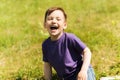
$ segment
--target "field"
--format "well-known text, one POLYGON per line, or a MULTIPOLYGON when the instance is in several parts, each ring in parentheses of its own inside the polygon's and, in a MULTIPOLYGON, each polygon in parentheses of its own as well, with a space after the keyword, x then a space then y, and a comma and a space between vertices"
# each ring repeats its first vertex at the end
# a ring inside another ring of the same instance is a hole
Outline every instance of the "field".
MULTIPOLYGON (((45 39, 49 36, 47 32, 44 28, 43 26, 44 14, 46 10, 47 9, 52 6, 58 6, 64 8, 68 16, 67 24, 68 22, 68 29, 67 27, 66 32, 74 33, 76 35, 83 41, 88 45, 92 52, 92 57, 91 64, 93 65, 96 75, 97 80, 101 77, 106 76, 113 76, 120 75, 120 21, 120 8, 119 6, 120 0, 76 0, 72 1, 66 0, 34 0, 0 0, 0 80, 42 80, 43 74, 43 65, 42 56, 41 45, 44 39, 45 39)), ((54 71, 54 80, 57 80, 56 76, 54 71)))

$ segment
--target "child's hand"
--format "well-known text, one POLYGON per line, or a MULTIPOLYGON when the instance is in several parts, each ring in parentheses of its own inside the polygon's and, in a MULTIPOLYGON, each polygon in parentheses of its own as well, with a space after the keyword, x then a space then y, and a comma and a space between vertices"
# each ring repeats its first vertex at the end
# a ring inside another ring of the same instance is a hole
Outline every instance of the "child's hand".
POLYGON ((87 71, 81 71, 78 73, 77 80, 87 80, 87 71))

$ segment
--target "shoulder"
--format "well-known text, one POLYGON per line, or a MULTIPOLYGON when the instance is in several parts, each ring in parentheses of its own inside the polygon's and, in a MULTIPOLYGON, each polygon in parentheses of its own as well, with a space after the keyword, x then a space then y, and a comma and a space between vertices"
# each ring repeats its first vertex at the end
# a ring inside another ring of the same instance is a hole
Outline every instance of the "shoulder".
POLYGON ((82 50, 86 48, 85 42, 84 44, 83 40, 82 42, 79 37, 78 37, 74 34, 70 33, 66 33, 68 45, 73 48, 75 48, 79 51, 81 51, 79 52, 84 51, 82 50))
POLYGON ((74 34, 72 33, 66 33, 67 39, 70 43, 77 44, 75 43, 80 44, 82 44, 83 46, 84 42, 82 41, 81 40, 81 39, 74 34))
POLYGON ((71 33, 65 33, 66 41, 67 39, 68 43, 71 43, 69 44, 73 43, 73 44, 81 42, 81 41, 75 34, 71 33))
POLYGON ((74 34, 72 33, 65 33, 66 38, 71 41, 78 40, 80 39, 74 34))
POLYGON ((76 35, 72 33, 65 33, 65 35, 68 39, 72 39, 76 38, 76 35))
POLYGON ((43 47, 47 45, 48 45, 49 41, 50 41, 50 37, 49 37, 43 41, 42 46, 43 47))

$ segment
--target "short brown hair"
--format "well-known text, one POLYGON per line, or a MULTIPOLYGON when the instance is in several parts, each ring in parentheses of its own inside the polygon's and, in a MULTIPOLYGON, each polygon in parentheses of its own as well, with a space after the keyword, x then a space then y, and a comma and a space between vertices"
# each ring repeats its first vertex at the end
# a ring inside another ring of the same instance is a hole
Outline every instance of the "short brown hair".
POLYGON ((44 19, 44 24, 46 21, 47 16, 49 16, 53 11, 58 10, 62 11, 65 18, 65 22, 67 20, 67 16, 64 10, 60 7, 52 7, 50 8, 46 11, 44 19))

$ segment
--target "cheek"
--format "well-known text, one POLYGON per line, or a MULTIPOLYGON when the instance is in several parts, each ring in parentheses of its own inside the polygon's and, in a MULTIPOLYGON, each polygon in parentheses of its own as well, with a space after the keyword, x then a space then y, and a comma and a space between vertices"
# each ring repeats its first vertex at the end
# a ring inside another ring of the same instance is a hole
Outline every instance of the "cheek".
POLYGON ((47 26, 51 23, 48 21, 46 21, 45 24, 47 26))
POLYGON ((48 29, 46 28, 48 28, 48 24, 46 22, 44 25, 44 28, 48 29))
POLYGON ((62 26, 66 26, 66 23, 63 22, 62 24, 61 22, 62 26))
POLYGON ((51 24, 50 20, 49 22, 48 20, 46 23, 47 26, 51 24))

